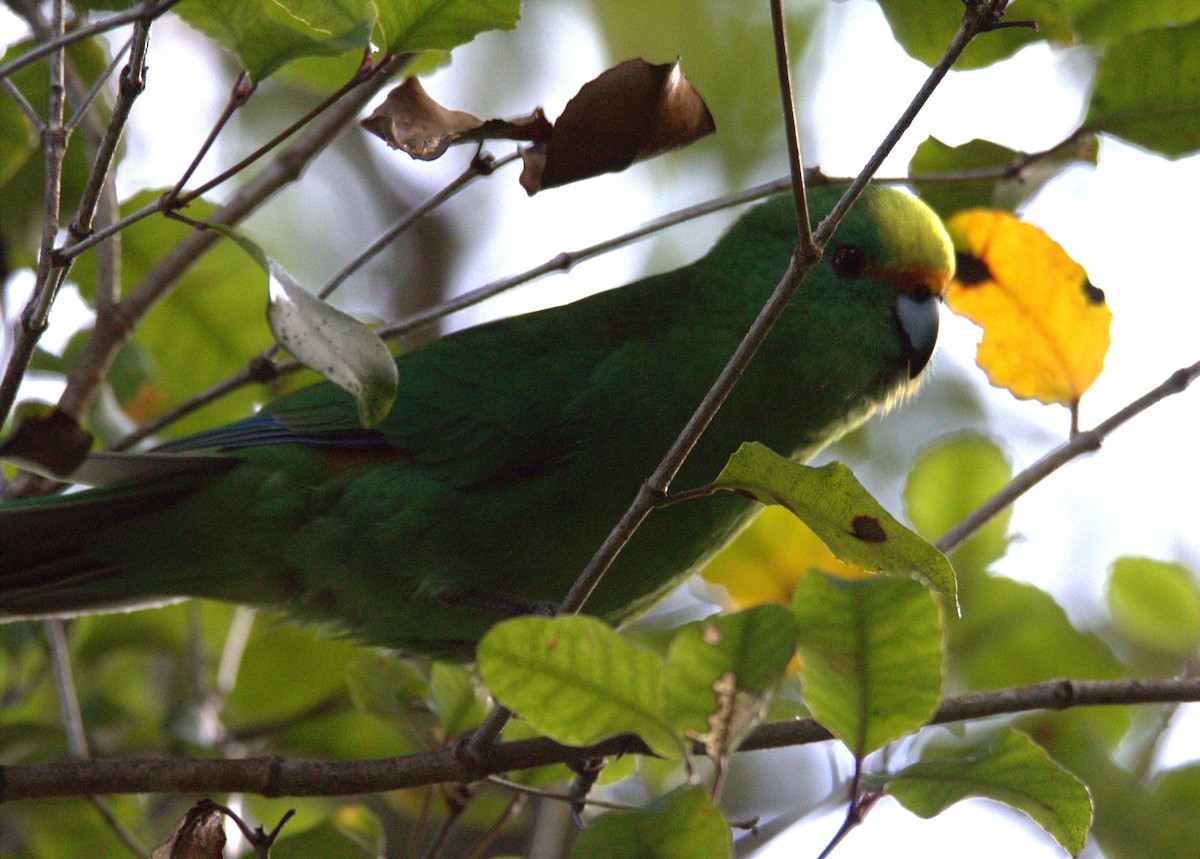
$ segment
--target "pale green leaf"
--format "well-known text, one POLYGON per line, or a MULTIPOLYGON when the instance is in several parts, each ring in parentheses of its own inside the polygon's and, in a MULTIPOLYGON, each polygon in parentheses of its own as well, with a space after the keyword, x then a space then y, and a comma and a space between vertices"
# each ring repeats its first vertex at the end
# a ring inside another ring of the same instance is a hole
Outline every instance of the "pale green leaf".
POLYGON ((1200 22, 1188 26, 1160 29, 1136 33, 1118 41, 1101 57, 1085 122, 1086 129, 1110 134, 1169 157, 1179 157, 1200 149, 1200 22))
MULTIPOLYGON (((937 441, 921 452, 907 479, 903 495, 906 515, 920 534, 930 540, 938 539, 1009 482, 1012 476, 1012 466, 1005 454, 993 440, 975 433, 961 433, 937 441)), ((959 574, 960 588, 965 589, 964 574, 981 572, 1005 553, 1009 543, 1008 528, 1012 508, 1005 508, 953 552, 954 564, 959 574)))
POLYGON ((693 859, 729 859, 733 856, 732 833, 723 815, 704 791, 694 787, 683 787, 663 796, 644 809, 634 812, 615 811, 602 815, 577 838, 570 853, 570 859, 693 859))
POLYGON ((1087 787, 1075 776, 1055 762, 1024 733, 1006 728, 997 735, 988 749, 981 754, 966 757, 923 760, 906 768, 886 781, 885 791, 914 813, 925 818, 933 817, 954 803, 970 797, 983 797, 1001 802, 1029 816, 1073 856, 1079 855, 1085 843, 1092 819, 1092 803, 1087 787))
POLYGON ((452 736, 475 727, 482 721, 486 714, 484 699, 471 673, 461 666, 437 661, 431 669, 430 684, 432 706, 440 718, 445 735, 452 736))
POLYGON ((902 579, 876 578, 850 582, 813 571, 801 579, 794 591, 792 608, 799 622, 800 674, 805 701, 814 716, 860 758, 889 742, 917 730, 932 717, 941 693, 942 640, 938 610, 930 593, 915 582, 902 579))
POLYGON ((383 341, 367 326, 308 292, 274 260, 269 260, 269 302, 267 312, 268 323, 278 342, 302 363, 324 376, 354 396, 358 405, 359 419, 363 426, 373 426, 387 414, 396 396, 398 375, 394 360, 383 341))
POLYGON ((1113 562, 1107 592, 1108 605, 1118 629, 1130 639, 1140 645, 1156 651, 1183 656, 1193 653, 1200 642, 1200 591, 1191 575, 1182 565, 1138 557, 1122 557, 1113 562))
POLYGON ((658 656, 623 639, 601 621, 585 616, 565 616, 556 618, 524 617, 498 623, 481 641, 476 652, 479 674, 496 699, 549 736, 568 745, 587 745, 604 738, 625 733, 637 734, 659 755, 677 755, 683 743, 663 717, 664 664, 658 656))
POLYGON ((376 0, 378 8, 378 27, 382 34, 381 44, 393 52, 436 50, 447 50, 470 41, 482 31, 512 29, 520 16, 520 0, 376 0))
POLYGON ((784 674, 795 652, 797 637, 796 620, 786 608, 776 605, 761 605, 728 615, 716 615, 687 625, 677 632, 668 648, 665 699, 666 717, 676 728, 705 743, 711 757, 726 757, 758 722, 772 692, 784 674))

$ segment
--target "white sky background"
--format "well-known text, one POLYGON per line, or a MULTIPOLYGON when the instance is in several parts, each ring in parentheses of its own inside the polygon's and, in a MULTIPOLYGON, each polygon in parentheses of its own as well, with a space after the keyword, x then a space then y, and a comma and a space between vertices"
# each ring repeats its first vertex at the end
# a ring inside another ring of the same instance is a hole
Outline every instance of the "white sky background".
MULTIPOLYGON (((1172 161, 1105 139, 1098 168, 1074 168, 1048 186, 1023 212, 1065 247, 1106 293, 1115 318, 1106 370, 1083 400, 1082 426, 1095 424, 1200 356, 1195 197, 1200 188, 1200 157, 1172 161)), ((1012 528, 1021 537, 998 566, 998 572, 1037 584, 1065 600, 1072 617, 1085 625, 1099 614, 1107 565, 1120 554, 1140 554, 1183 562, 1200 573, 1200 531, 1196 529, 1200 459, 1194 439, 1200 423, 1200 391, 1193 390, 1156 406, 1108 439, 1103 450, 1058 472, 1016 505, 1012 528)), ((472 248, 455 277, 464 290, 613 235, 720 190, 694 169, 669 185, 639 168, 527 198, 511 171, 479 185, 454 204, 460 213, 473 213, 472 248)), ((853 0, 829 5, 819 29, 822 53, 797 60, 797 74, 818 79, 810 100, 803 105, 806 160, 832 175, 851 175, 861 166, 928 72, 898 49, 876 4, 853 0)), ((1052 50, 1040 44, 993 68, 950 76, 880 173, 902 175, 914 148, 930 133, 954 145, 978 136, 1028 152, 1043 149, 1064 138, 1079 121, 1094 60, 1083 49, 1052 50)), ((483 115, 517 115, 540 103, 553 118, 581 83, 610 65, 585 22, 568 15, 574 7, 531 1, 515 34, 487 34, 455 52, 455 63, 425 80, 435 99, 483 115)), ((205 62, 182 26, 168 19, 155 27, 147 92, 137 103, 121 179, 124 190, 173 182, 194 149, 193 145, 154 149, 144 129, 171 127, 177 140, 202 140, 227 91, 195 70, 205 62)), ((961 855, 965 837, 975 857, 1064 855, 1048 838, 977 801, 962 804, 934 821, 919 821, 885 801, 834 854, 846 858, 896 854, 897 845, 918 845, 926 859, 961 855)), ((660 268, 692 258, 708 247, 723 222, 718 216, 675 229, 668 238, 583 264, 567 277, 550 277, 455 318, 456 326, 568 300, 642 275, 649 259, 660 268)), ((1066 437, 1066 410, 1018 401, 989 386, 973 363, 977 329, 946 312, 934 376, 976 378, 992 428, 1019 469, 1066 437)), ((778 838, 766 856, 813 855, 840 823, 841 807, 778 838)), ((433 191, 463 167, 465 155, 429 165, 382 153, 398 170, 433 191)), ((1196 721, 1193 714, 1164 750, 1164 760, 1173 764, 1196 756, 1185 737, 1196 721)), ((295 270, 322 264, 304 257, 305 250, 268 248, 295 270)), ((912 442, 912 455, 928 440, 962 429, 930 426, 912 442)), ((781 139, 779 157, 755 179, 774 178, 785 170, 781 139)), ((0 10, 0 37, 7 36, 5 12, 0 10)))

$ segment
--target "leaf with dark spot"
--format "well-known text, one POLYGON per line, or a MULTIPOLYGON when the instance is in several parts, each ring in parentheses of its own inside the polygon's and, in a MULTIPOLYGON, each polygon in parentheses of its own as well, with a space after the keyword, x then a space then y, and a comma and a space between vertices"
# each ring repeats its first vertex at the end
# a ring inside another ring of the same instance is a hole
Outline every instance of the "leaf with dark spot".
POLYGON ((886 532, 877 518, 866 515, 858 515, 853 518, 851 532, 853 536, 865 542, 872 543, 883 543, 888 539, 886 532))
POLYGON ((1085 279, 1082 288, 1087 299, 1094 304, 1103 304, 1106 299, 1104 291, 1098 287, 1091 283, 1090 279, 1085 279))
POLYGON ((888 513, 862 486, 843 463, 832 462, 818 468, 797 464, 756 443, 744 443, 731 457, 712 485, 716 489, 735 492, 747 490, 760 499, 783 506, 807 524, 838 559, 871 572, 916 579, 956 600, 956 583, 954 573, 945 557, 934 547, 908 529, 888 513))
POLYGON ((969 253, 959 252, 956 256, 956 266, 955 279, 964 287, 970 288, 992 280, 993 276, 986 264, 982 259, 969 253))
POLYGON ((1090 283, 1084 268, 1044 231, 1001 210, 974 209, 959 212, 945 223, 957 252, 958 270, 944 297, 949 309, 972 320, 984 330, 975 358, 995 386, 1006 388, 1019 398, 1062 404, 1073 409, 1101 372, 1110 340, 1111 312, 1104 301, 1104 293, 1090 283))

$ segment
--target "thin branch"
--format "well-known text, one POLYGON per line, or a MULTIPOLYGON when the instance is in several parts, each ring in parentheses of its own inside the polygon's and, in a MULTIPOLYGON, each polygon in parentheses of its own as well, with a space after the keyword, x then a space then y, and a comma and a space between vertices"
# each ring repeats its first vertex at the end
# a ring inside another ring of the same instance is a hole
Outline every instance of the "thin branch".
POLYGON ((5 79, 18 70, 52 53, 72 44, 88 39, 94 36, 140 20, 151 21, 160 16, 181 0, 146 0, 142 4, 106 18, 93 24, 75 29, 45 41, 24 54, 0 66, 0 79, 5 79))
POLYGON ((1177 370, 1163 382, 1091 429, 1077 432, 1066 442, 1040 459, 1015 477, 1003 488, 973 511, 938 540, 935 545, 943 554, 952 551, 991 519, 1042 480, 1078 456, 1099 449, 1104 439, 1116 429, 1166 397, 1183 392, 1200 374, 1200 360, 1190 366, 1177 370))
POLYGON ((480 177, 490 175, 497 169, 520 160, 521 155, 518 150, 495 161, 485 153, 477 154, 462 173, 403 217, 339 270, 322 288, 318 294, 321 299, 326 299, 351 275, 376 256, 389 244, 413 226, 421 219, 453 197, 480 177))
POLYGON ((91 87, 76 106, 75 111, 65 125, 69 134, 88 116, 90 108, 107 84, 133 45, 134 37, 130 36, 114 56, 101 74, 97 76, 91 87))
MULTIPOLYGON (((129 62, 121 72, 116 101, 110 118, 100 142, 74 219, 69 229, 70 235, 69 243, 87 236, 92 230, 93 218, 100 195, 112 168, 118 146, 134 102, 145 88, 146 61, 148 47, 150 21, 140 19, 135 26, 131 45, 129 62)), ((61 263, 61 277, 65 277, 70 262, 61 263)), ((80 106, 81 115, 86 108, 80 106)))
MULTIPOLYGON (((117 349, 128 337, 137 323, 218 239, 218 234, 206 231, 191 233, 174 246, 108 315, 99 317, 93 333, 68 380, 59 408, 71 415, 80 415, 94 396, 104 372, 117 349)), ((387 82, 388 78, 408 61, 410 55, 395 55, 376 66, 376 75, 317 118, 291 145, 276 155, 271 164, 242 187, 228 202, 209 217, 209 222, 230 226, 239 223, 279 190, 297 179, 308 165, 387 82)), ((159 211, 155 204, 150 211, 159 211)))
POLYGON ((798 245, 799 253, 805 258, 819 258, 820 251, 813 239, 804 180, 803 158, 796 121, 789 52, 786 33, 786 22, 781 0, 771 0, 770 4, 774 39, 777 78, 784 124, 790 174, 799 240, 798 245))
POLYGON ((18 87, 9 80, 3 79, 0 84, 16 102, 39 136, 45 133, 45 124, 42 118, 21 92, 18 87))
MULTIPOLYGON (((67 761, 0 767, 0 802, 87 794, 244 792, 270 796, 327 796, 382 792, 439 783, 461 783, 493 774, 628 753, 652 754, 636 737, 619 736, 585 747, 568 747, 543 738, 501 743, 490 747, 480 760, 467 767, 451 747, 396 758, 339 762, 265 757, 237 759, 67 761)), ((943 701, 928 724, 937 725, 1042 710, 1064 710, 1079 707, 1200 701, 1200 677, 1095 681, 1058 680, 960 696, 943 701)), ((760 725, 739 748, 739 752, 794 746, 830 740, 832 735, 812 719, 794 719, 760 725)), ((692 753, 703 756, 703 747, 695 747, 692 753)))
MULTIPOLYGON (((64 51, 61 47, 49 54, 47 117, 41 136, 44 153, 45 174, 43 196, 43 225, 33 292, 21 315, 21 321, 0 386, 0 425, 6 420, 37 344, 48 324, 48 316, 61 282, 52 261, 52 253, 59 228, 62 185, 62 172, 68 137, 64 128, 66 63, 64 51)), ((50 34, 55 37, 63 35, 63 0, 55 0, 51 8, 50 34)))
POLYGON ((994 27, 1007 5, 1008 0, 992 0, 985 2, 978 0, 967 0, 963 21, 942 58, 932 70, 917 94, 833 209, 818 227, 815 236, 818 245, 824 246, 853 204, 886 158, 970 42, 979 34, 994 27))
POLYGON ((345 95, 383 72, 385 78, 390 77, 393 56, 387 55, 377 64, 371 63, 369 49, 364 55, 363 63, 349 80, 281 132, 235 164, 199 187, 184 194, 169 197, 167 205, 173 208, 184 206, 238 174, 276 148, 327 110, 345 95))
POLYGON ((515 782, 498 775, 488 775, 485 780, 490 783, 507 790, 530 796, 561 802, 572 805, 581 804, 592 807, 620 811, 639 811, 639 806, 630 804, 585 798, 579 798, 549 790, 536 788, 515 782))
POLYGON ((175 201, 184 187, 209 151, 217 138, 235 112, 246 103, 255 90, 255 86, 249 82, 248 74, 244 69, 236 77, 225 105, 190 163, 171 190, 166 196, 166 200, 175 201))

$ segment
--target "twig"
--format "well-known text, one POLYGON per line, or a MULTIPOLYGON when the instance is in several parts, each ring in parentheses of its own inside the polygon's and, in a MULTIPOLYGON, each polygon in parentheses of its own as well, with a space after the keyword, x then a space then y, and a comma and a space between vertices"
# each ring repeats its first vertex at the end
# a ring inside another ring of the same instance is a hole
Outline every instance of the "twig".
POLYGON ((69 134, 87 117, 91 106, 102 91, 133 45, 134 37, 130 36, 113 57, 106 68, 96 79, 89 90, 80 101, 71 117, 64 125, 69 134))
POLYGON ((804 177, 803 159, 796 122, 793 90, 791 81, 790 54, 787 43, 786 22, 781 0, 771 0, 770 6, 772 19, 778 87, 780 95, 794 205, 798 230, 798 251, 803 258, 819 258, 821 250, 813 241, 804 177))
MULTIPOLYGON (((171 249, 109 315, 98 318, 96 327, 68 380, 58 408, 72 415, 80 415, 94 396, 103 373, 116 349, 127 339, 136 323, 163 297, 176 282, 217 240, 217 234, 208 231, 189 234, 171 249)), ((228 226, 239 223, 281 188, 298 178, 311 160, 328 145, 358 111, 387 81, 391 74, 408 62, 409 55, 394 55, 378 65, 376 75, 317 118, 291 145, 276 155, 271 164, 239 190, 232 199, 209 217, 209 222, 228 226)), ((156 204, 150 210, 159 211, 156 204)))
POLYGON ((21 92, 17 86, 7 79, 2 79, 0 84, 16 102, 40 137, 45 131, 45 122, 21 92))
MULTIPOLYGON (((90 753, 71 664, 64 623, 56 618, 44 621, 44 627, 47 637, 47 648, 50 658, 62 723, 71 756, 79 760, 89 760, 90 753)), ((88 800, 110 828, 132 853, 140 857, 147 857, 148 851, 136 836, 118 819, 104 800, 96 795, 88 795, 88 800)))
POLYGON ((184 187, 209 151, 217 138, 235 112, 246 103, 255 90, 255 85, 247 83, 249 78, 248 74, 244 69, 236 77, 225 105, 190 163, 172 189, 166 194, 162 206, 167 208, 178 198, 184 187))
POLYGON ((907 129, 966 47, 978 34, 994 27, 1007 5, 1008 0, 968 0, 962 23, 938 64, 933 68, 917 94, 867 162, 863 169, 818 228, 814 238, 821 247, 827 242, 846 213, 907 129))
POLYGON ((17 70, 61 49, 75 43, 140 20, 153 21, 181 0, 146 0, 138 6, 108 17, 93 24, 75 29, 43 42, 24 54, 0 66, 0 79, 5 79, 17 70))
POLYGON ((520 810, 524 802, 524 796, 520 794, 515 794, 509 803, 485 833, 477 838, 473 847, 462 859, 478 859, 483 856, 500 835, 504 826, 510 818, 520 810))
MULTIPOLYGON (((440 783, 459 783, 493 774, 626 753, 651 754, 650 749, 635 737, 619 736, 585 747, 567 747, 542 737, 493 745, 484 758, 467 767, 452 748, 442 748, 397 758, 340 762, 266 757, 235 759, 67 761, 0 767, 0 803, 16 800, 93 794, 246 792, 269 796, 329 796, 381 792, 440 783)), ((1200 677, 1095 681, 1058 680, 965 695, 943 701, 928 724, 937 725, 1042 710, 1064 710, 1079 707, 1200 701, 1200 677)), ((801 745, 832 740, 832 735, 812 719, 794 719, 760 725, 739 748, 741 752, 801 745)), ((695 747, 693 753, 703 755, 703 748, 695 747)))
POLYGON ((377 65, 372 63, 367 49, 361 66, 349 80, 281 132, 235 164, 199 187, 184 194, 172 195, 166 204, 173 208, 184 206, 241 172, 277 147, 326 111, 346 94, 383 72, 385 78, 389 77, 393 59, 392 55, 385 55, 377 65))
MULTIPOLYGON (((43 200, 43 225, 33 292, 21 315, 21 321, 3 377, 0 381, 0 424, 6 420, 37 343, 48 324, 48 316, 61 282, 52 261, 52 254, 60 223, 63 160, 66 152, 67 134, 63 126, 65 107, 65 52, 61 47, 49 54, 47 117, 41 135, 44 152, 45 174, 43 200)), ((50 34, 56 38, 63 33, 63 1, 55 0, 51 7, 50 34)))
POLYGON ((1034 463, 1011 480, 1007 485, 969 514, 933 544, 944 554, 952 551, 991 519, 1042 480, 1078 456, 1099 449, 1104 439, 1116 429, 1166 397, 1183 392, 1200 374, 1200 361, 1189 366, 1177 370, 1163 382, 1115 413, 1092 429, 1076 432, 1069 440, 1034 463))
POLYGON ((510 780, 497 775, 488 775, 486 781, 507 790, 530 796, 571 804, 582 804, 588 806, 610 810, 625 811, 638 811, 639 807, 631 804, 584 798, 582 799, 553 791, 531 787, 510 780))

